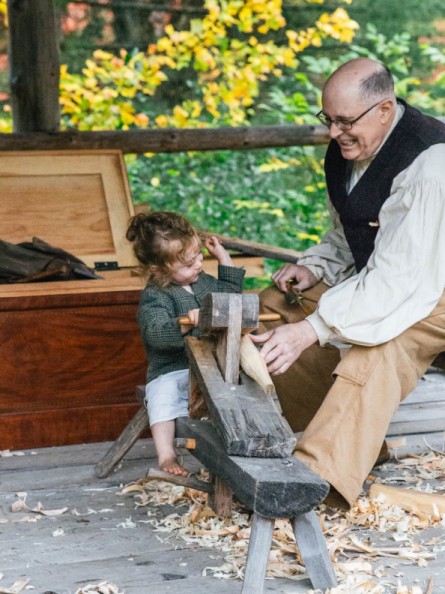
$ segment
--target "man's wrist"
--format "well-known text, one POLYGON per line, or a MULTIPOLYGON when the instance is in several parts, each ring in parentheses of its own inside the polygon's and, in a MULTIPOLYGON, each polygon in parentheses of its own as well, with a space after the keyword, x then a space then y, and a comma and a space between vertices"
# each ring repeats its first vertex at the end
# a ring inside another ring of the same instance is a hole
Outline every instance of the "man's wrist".
POLYGON ((320 346, 324 346, 329 340, 332 336, 332 332, 329 326, 326 325, 319 314, 317 310, 309 315, 304 321, 308 323, 312 328, 317 337, 320 346))
POLYGON ((314 328, 310 322, 306 319, 298 323, 301 329, 303 329, 304 335, 304 341, 306 345, 306 348, 318 342, 319 340, 318 336, 314 328))

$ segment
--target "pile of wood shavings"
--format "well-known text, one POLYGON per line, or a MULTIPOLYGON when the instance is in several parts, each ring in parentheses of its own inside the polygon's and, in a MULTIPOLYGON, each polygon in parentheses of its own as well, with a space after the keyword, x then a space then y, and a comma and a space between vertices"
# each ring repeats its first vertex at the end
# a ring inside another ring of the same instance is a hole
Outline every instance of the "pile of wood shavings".
MULTIPOLYGON (((340 586, 329 590, 330 594, 350 593, 365 594, 383 594, 388 587, 397 594, 425 594, 419 586, 404 586, 399 579, 388 577, 386 567, 397 562, 411 562, 424 567, 435 557, 435 551, 443 549, 441 539, 433 538, 428 542, 420 544, 414 538, 416 533, 427 528, 445 526, 445 519, 405 511, 399 507, 387 505, 383 499, 378 498, 371 500, 364 493, 358 500, 356 506, 347 512, 329 509, 323 504, 318 509, 321 525, 340 586), (389 534, 395 544, 391 546, 380 546, 373 544, 366 535, 365 530, 389 534), (376 566, 376 562, 380 557, 383 563, 376 566)), ((155 531, 166 534, 166 540, 173 535, 188 544, 216 548, 226 553, 223 565, 204 568, 203 574, 211 573, 215 577, 227 579, 242 578, 250 534, 250 514, 234 502, 231 519, 218 517, 206 504, 206 495, 201 492, 159 481, 141 480, 122 489, 122 493, 130 493, 135 496, 136 506, 149 506, 148 515, 155 531), (156 513, 153 508, 160 505, 170 505, 182 509, 159 519, 154 517, 156 513)), ((292 528, 288 520, 276 520, 267 576, 299 580, 305 578, 305 569, 295 544, 292 528)), ((433 492, 433 488, 425 480, 432 481, 445 477, 445 455, 439 452, 430 452, 422 456, 412 456, 393 464, 391 470, 400 482, 433 492)), ((378 479, 383 483, 395 482, 392 474, 386 479, 378 479)), ((370 475, 370 481, 377 480, 370 475)))

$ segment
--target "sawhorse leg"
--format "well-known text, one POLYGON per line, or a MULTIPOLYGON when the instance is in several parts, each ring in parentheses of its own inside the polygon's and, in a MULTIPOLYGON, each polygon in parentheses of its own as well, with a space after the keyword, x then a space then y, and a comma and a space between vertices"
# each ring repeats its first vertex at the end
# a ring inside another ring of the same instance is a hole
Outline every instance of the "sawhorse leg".
POLYGON ((324 591, 337 585, 337 582, 334 570, 330 560, 325 538, 322 532, 318 517, 313 510, 291 520, 297 546, 304 563, 313 588, 324 591))
POLYGON ((134 444, 148 426, 148 417, 145 405, 141 407, 127 426, 113 444, 103 458, 99 461, 95 467, 95 473, 97 477, 102 478, 106 477, 111 471, 121 460, 134 444))
MULTIPOLYGON (((325 540, 315 511, 311 511, 291 520, 297 545, 306 568, 308 576, 314 589, 319 589, 324 591, 337 585, 336 577, 329 556, 325 540)), ((252 519, 252 527, 248 550, 242 594, 262 594, 269 555, 271 547, 275 520, 254 513, 252 519)))
POLYGON ((268 560, 271 547, 275 520, 260 515, 255 512, 252 517, 252 525, 247 555, 247 559, 242 590, 242 594, 262 594, 264 585, 268 560))

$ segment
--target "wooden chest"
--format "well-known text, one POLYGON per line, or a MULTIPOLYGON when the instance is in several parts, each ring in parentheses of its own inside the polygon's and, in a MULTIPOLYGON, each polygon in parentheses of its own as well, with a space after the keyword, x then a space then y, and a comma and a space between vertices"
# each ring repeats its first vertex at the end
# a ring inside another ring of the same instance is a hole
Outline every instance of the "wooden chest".
POLYGON ((102 279, 46 282, 28 284, 0 285, 0 324, 1 346, 0 371, 0 449, 15 449, 111 440, 116 438, 140 406, 135 400, 135 387, 144 382, 147 364, 135 317, 143 280, 134 273, 136 262, 130 245, 125 238, 126 227, 133 210, 124 162, 120 151, 66 152, 0 152, 0 238, 13 243, 30 240, 35 236, 76 255, 92 268, 101 262, 114 269, 99 273, 102 279))

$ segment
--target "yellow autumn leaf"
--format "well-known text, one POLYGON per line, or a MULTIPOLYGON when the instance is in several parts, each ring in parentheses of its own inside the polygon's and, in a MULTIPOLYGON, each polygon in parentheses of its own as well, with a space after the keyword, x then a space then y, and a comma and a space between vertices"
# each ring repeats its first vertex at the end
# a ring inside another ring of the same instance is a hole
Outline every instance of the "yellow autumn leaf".
POLYGON ((173 108, 173 115, 177 123, 178 127, 183 127, 186 125, 188 118, 188 113, 182 106, 178 105, 173 108))
POLYGON ((134 120, 134 124, 140 127, 145 127, 147 126, 149 122, 149 118, 145 114, 139 113, 135 115, 134 120))
POLYGON ((166 116, 164 115, 160 115, 155 118, 156 125, 159 127, 164 128, 168 126, 168 120, 166 116))
POLYGON ((297 232, 296 235, 298 238, 303 240, 307 239, 313 241, 317 243, 320 243, 321 240, 319 236, 314 234, 310 234, 302 232, 297 232))
POLYGON ((342 8, 338 8, 331 14, 323 13, 316 23, 319 30, 323 31, 327 35, 342 42, 348 43, 353 39, 355 32, 359 27, 358 23, 350 18, 346 11, 342 8))

